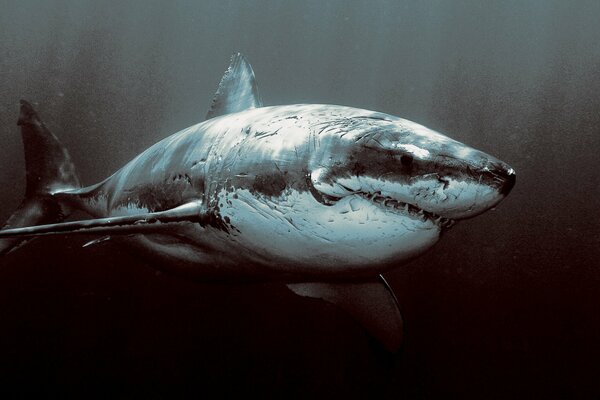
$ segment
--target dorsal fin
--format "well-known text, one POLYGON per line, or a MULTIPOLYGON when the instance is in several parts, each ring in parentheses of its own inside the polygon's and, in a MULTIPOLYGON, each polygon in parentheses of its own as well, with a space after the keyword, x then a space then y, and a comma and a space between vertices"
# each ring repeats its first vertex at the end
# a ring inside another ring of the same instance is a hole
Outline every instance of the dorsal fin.
POLYGON ((209 110, 206 116, 206 120, 219 116, 242 111, 248 109, 261 107, 262 106, 254 73, 252 67, 244 56, 240 53, 237 53, 232 56, 230 64, 223 76, 218 87, 209 110))

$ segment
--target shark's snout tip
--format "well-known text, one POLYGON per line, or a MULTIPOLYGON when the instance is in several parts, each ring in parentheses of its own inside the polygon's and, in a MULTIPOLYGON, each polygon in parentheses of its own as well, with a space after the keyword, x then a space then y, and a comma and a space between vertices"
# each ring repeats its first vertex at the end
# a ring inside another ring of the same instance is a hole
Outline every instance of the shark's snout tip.
POLYGON ((515 185, 516 183, 516 173, 514 169, 512 168, 508 168, 504 173, 504 183, 501 189, 501 194, 505 196, 507 196, 515 185))

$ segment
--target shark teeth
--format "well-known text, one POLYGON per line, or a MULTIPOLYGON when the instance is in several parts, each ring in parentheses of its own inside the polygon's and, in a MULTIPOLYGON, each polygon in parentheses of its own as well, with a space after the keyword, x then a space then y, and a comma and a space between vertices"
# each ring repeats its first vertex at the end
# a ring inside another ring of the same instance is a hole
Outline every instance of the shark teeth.
POLYGON ((430 220, 439 226, 445 229, 449 229, 454 225, 455 221, 451 219, 445 218, 417 207, 411 204, 402 202, 390 197, 381 195, 380 192, 372 193, 367 193, 357 192, 358 195, 387 208, 389 208, 403 211, 424 221, 430 220))

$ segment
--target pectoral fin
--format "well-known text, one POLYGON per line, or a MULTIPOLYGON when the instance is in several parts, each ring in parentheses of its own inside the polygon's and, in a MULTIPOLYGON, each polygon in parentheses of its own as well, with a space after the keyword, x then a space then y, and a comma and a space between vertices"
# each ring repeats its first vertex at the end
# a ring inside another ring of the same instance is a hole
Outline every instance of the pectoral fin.
POLYGON ((363 325, 369 334, 378 339, 387 350, 394 352, 400 348, 402 337, 402 318, 398 306, 397 300, 391 288, 381 274, 378 279, 366 282, 354 283, 355 282, 332 283, 317 282, 288 284, 289 289, 300 296, 323 299, 338 306, 363 325))
POLYGON ((169 210, 157 212, 126 216, 102 218, 78 221, 33 226, 0 230, 0 238, 25 237, 32 237, 44 235, 81 233, 85 234, 98 233, 102 234, 119 235, 141 233, 151 233, 167 228, 173 223, 190 222, 204 223, 205 213, 201 201, 194 201, 169 210))

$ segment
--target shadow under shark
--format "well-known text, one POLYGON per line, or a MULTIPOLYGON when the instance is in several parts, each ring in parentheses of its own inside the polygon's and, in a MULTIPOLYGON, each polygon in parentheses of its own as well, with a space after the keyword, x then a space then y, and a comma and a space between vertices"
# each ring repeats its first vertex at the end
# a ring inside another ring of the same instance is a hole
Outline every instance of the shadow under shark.
POLYGON ((52 234, 96 233, 100 238, 85 246, 113 239, 130 245, 150 256, 169 272, 206 281, 282 281, 298 295, 326 299, 348 312, 389 350, 399 349, 403 324, 395 296, 381 274, 418 255, 433 246, 454 221, 474 217, 499 203, 515 184, 515 171, 502 161, 413 122, 382 113, 342 106, 309 104, 262 107, 252 67, 241 54, 235 54, 220 83, 206 120, 156 143, 103 182, 82 188, 68 153, 27 102, 21 101, 20 124, 24 144, 27 182, 24 200, 0 232, 0 255, 12 251, 31 237, 52 234), (88 213, 94 219, 63 222, 75 209, 88 213))

